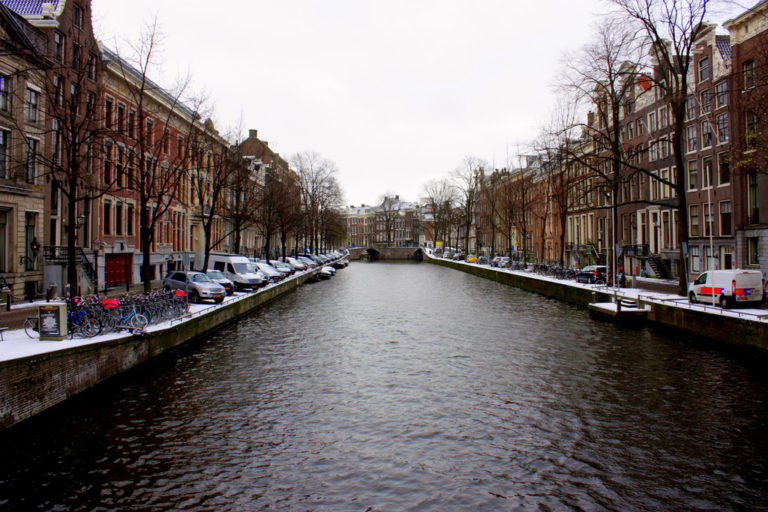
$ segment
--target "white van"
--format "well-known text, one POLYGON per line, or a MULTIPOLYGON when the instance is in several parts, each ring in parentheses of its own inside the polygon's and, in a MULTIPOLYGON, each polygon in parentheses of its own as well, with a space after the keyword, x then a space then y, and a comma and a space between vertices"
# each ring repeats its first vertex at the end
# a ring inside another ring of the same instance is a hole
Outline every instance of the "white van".
POLYGON ((689 286, 688 295, 690 302, 694 303, 699 301, 714 304, 718 303, 722 308, 727 308, 742 304, 759 307, 765 299, 765 284, 761 272, 756 270, 744 270, 734 269, 732 270, 714 270, 701 273, 689 286))
POLYGON ((265 278, 252 271, 252 267, 247 257, 242 256, 215 254, 211 254, 209 258, 208 268, 220 271, 235 284, 236 289, 241 290, 255 290, 260 286, 266 284, 265 278))

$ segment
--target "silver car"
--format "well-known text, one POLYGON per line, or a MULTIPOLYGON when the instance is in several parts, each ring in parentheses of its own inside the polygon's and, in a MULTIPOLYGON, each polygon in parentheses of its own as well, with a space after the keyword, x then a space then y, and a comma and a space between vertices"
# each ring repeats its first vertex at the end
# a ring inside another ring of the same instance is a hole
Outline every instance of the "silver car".
POLYGON ((168 274, 163 281, 163 287, 167 290, 181 290, 187 293, 188 302, 193 303, 206 299, 211 299, 218 303, 223 302, 226 292, 224 287, 212 281, 205 273, 192 271, 176 271, 168 274))

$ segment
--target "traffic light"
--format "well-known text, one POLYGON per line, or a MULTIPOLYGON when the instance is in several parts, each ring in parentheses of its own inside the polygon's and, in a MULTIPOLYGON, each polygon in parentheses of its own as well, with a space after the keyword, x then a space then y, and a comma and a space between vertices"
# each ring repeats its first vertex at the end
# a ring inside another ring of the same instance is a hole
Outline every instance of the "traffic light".
POLYGON ((40 247, 38 242, 36 238, 33 238, 33 239, 30 244, 30 249, 33 254, 34 258, 35 257, 39 251, 40 247))

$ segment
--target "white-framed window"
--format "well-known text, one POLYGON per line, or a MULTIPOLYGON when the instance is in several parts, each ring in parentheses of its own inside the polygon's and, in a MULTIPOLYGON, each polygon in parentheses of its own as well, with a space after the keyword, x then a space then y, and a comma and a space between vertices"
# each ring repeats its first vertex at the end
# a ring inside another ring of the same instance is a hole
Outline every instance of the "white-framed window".
POLYGON ((726 143, 729 139, 728 114, 724 113, 717 116, 716 121, 717 127, 718 143, 726 143))
POLYGON ((706 90, 701 92, 701 107, 702 113, 707 113, 711 112, 712 108, 712 95, 710 90, 706 90))
POLYGON ((730 157, 729 153, 721 153, 718 155, 719 185, 721 186, 730 184, 731 179, 730 162, 730 157))
POLYGON ((686 100, 685 107, 685 120, 687 121, 691 120, 695 118, 695 99, 693 96, 689 96, 686 100))
POLYGON ((652 132, 656 131, 658 127, 657 122, 656 112, 651 112, 648 117, 649 121, 649 128, 650 132, 652 132))
POLYGON ((719 204, 720 230, 720 236, 732 236, 732 218, 731 201, 721 201, 719 204))
POLYGON ((699 80, 702 81, 710 79, 710 63, 709 58, 704 57, 699 62, 699 80))
POLYGON ((705 148, 712 146, 713 137, 711 124, 707 119, 702 122, 702 147, 705 148))
POLYGON ((696 159, 688 162, 688 190, 694 190, 698 188, 698 168, 696 159))
POLYGON ((744 85, 744 89, 747 90, 754 88, 755 84, 755 65, 754 60, 747 60, 742 65, 742 72, 744 85))
POLYGON ((649 161, 654 161, 658 160, 659 150, 658 143, 659 145, 658 141, 654 141, 649 143, 649 161))
POLYGON ((33 138, 27 138, 25 142, 25 181, 30 184, 34 184, 36 182, 37 168, 37 161, 39 141, 33 138))
POLYGON ((727 81, 720 81, 716 86, 716 104, 717 108, 718 108, 728 105, 728 96, 727 81))
POLYGON ((665 128, 668 124, 668 110, 666 106, 659 108, 659 120, 660 128, 665 128))
POLYGON ((112 97, 106 96, 104 104, 104 124, 105 128, 109 129, 113 129, 113 121, 114 101, 112 97))
POLYGON ((713 169, 713 162, 711 157, 707 157, 702 159, 702 188, 708 188, 712 186, 714 182, 713 169))
POLYGON ((690 236, 700 236, 699 219, 699 206, 694 204, 695 205, 689 205, 689 226, 690 236))
POLYGON ((11 77, 1 74, 0 75, 0 110, 5 112, 9 111, 11 104, 11 77))
POLYGON ((103 216, 102 220, 103 224, 103 233, 106 235, 110 235, 112 231, 112 201, 109 199, 104 199, 103 204, 103 216))
POLYGON ((35 123, 39 121, 40 95, 40 91, 28 86, 27 91, 27 98, 26 104, 25 117, 26 121, 35 123))
POLYGON ((9 155, 9 151, 10 131, 4 129, 0 129, 0 179, 9 179, 9 167, 8 163, 9 155))
POLYGON ((697 131, 697 127, 694 123, 694 125, 690 125, 686 128, 687 134, 687 152, 691 153, 696 151, 698 146, 697 131))
POLYGON ((701 271, 700 259, 700 248, 697 246, 690 246, 689 262, 691 272, 697 273, 701 271))

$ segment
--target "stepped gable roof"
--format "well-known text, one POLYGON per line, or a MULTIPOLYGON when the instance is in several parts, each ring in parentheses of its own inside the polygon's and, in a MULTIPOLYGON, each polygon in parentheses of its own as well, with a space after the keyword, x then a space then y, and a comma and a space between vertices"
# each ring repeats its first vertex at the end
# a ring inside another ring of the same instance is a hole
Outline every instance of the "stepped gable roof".
POLYGON ((715 39, 715 43, 722 57, 726 62, 730 61, 732 57, 732 53, 730 43, 730 37, 726 35, 717 35, 715 39))

